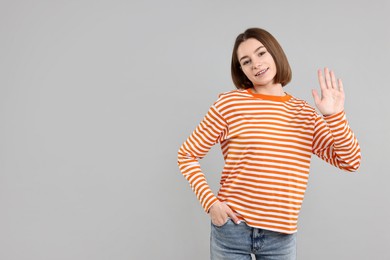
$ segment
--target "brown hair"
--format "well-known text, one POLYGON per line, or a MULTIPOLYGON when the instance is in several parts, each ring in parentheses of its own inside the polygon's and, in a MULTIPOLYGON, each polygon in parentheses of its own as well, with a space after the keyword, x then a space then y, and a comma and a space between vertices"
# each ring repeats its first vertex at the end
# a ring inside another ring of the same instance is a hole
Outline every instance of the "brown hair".
POLYGON ((243 33, 237 36, 234 46, 232 55, 231 66, 231 71, 232 79, 237 89, 245 89, 253 87, 252 82, 246 77, 241 68, 237 55, 237 51, 240 44, 248 39, 252 38, 256 39, 261 42, 273 58, 276 66, 276 74, 274 80, 275 83, 281 83, 282 86, 284 86, 290 82, 292 77, 292 72, 287 58, 282 48, 275 38, 268 32, 266 30, 258 28, 249 28, 243 33))

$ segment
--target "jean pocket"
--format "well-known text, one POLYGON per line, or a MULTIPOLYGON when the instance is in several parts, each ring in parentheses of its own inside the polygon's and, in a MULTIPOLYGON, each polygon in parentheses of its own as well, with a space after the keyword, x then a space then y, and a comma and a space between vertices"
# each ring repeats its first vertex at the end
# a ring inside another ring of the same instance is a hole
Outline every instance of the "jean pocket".
POLYGON ((221 228, 228 224, 230 221, 231 219, 232 218, 228 217, 225 222, 225 223, 221 225, 217 225, 215 224, 211 221, 212 226, 213 226, 217 228, 221 228))

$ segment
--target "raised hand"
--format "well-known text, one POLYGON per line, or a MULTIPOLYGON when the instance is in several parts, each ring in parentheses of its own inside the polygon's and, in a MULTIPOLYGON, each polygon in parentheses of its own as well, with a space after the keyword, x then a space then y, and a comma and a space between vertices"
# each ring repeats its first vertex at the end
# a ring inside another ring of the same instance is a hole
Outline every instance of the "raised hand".
POLYGON ((324 72, 325 75, 323 77, 322 72, 319 68, 318 73, 318 78, 321 90, 321 97, 319 97, 317 90, 312 90, 312 94, 316 105, 319 111, 324 115, 331 115, 340 112, 344 110, 344 104, 345 96, 341 79, 336 80, 333 70, 329 71, 329 69, 325 67, 324 72))

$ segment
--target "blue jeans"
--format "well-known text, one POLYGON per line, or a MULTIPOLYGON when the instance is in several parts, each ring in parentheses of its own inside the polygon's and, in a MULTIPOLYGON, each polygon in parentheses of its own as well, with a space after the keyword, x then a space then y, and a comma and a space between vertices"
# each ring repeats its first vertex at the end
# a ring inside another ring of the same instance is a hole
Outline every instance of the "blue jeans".
POLYGON ((211 256, 211 260, 251 260, 251 254, 255 255, 256 259, 265 260, 296 260, 296 233, 292 234, 287 234, 249 227, 244 221, 237 225, 230 219, 222 226, 217 226, 211 223, 211 237, 210 242, 211 256))

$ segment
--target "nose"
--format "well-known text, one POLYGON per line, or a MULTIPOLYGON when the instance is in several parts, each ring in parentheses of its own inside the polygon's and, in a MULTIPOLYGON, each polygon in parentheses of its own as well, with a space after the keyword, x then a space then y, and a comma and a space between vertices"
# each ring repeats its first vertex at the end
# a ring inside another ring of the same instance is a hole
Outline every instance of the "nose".
POLYGON ((256 69, 261 66, 261 61, 259 60, 255 60, 253 63, 252 68, 255 69, 256 69))

